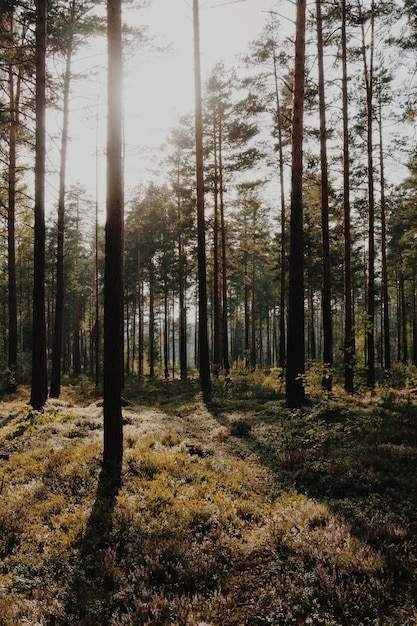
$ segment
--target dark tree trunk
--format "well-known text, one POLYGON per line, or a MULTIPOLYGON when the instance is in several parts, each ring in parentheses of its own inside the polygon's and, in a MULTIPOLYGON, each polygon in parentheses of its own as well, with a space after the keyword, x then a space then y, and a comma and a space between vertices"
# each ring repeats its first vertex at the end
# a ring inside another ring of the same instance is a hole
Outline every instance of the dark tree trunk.
POLYGON ((353 308, 352 297, 351 240, 350 209, 350 180, 349 147, 348 108, 348 87, 347 64, 346 19, 346 0, 342 0, 342 70, 343 74, 342 83, 343 134, 343 192, 344 214, 344 311, 345 316, 344 323, 344 387, 347 392, 353 393, 354 389, 354 372, 353 368, 354 360, 353 308))
POLYGON ((200 48, 199 19, 199 0, 193 0, 194 59, 195 75, 195 130, 196 152, 196 176, 197 198, 197 225, 198 247, 198 282, 199 286, 198 307, 199 317, 198 321, 199 335, 199 367, 201 388, 205 396, 211 392, 211 384, 207 320, 207 288, 206 265, 205 223, 204 208, 204 182, 203 159, 203 135, 201 89, 200 48))
POLYGON ((250 334, 250 326, 249 303, 249 284, 248 267, 247 252, 245 252, 244 269, 244 341, 245 363, 246 368, 248 368, 250 364, 250 344, 249 340, 250 334))
MULTIPOLYGON (((57 232, 56 278, 55 314, 52 359, 50 396, 56 398, 60 396, 61 378, 61 367, 63 332, 64 298, 64 255, 65 209, 66 166, 68 137, 69 115, 69 102, 72 50, 72 38, 71 36, 66 53, 66 64, 64 80, 63 107, 63 122, 61 139, 60 162, 58 207, 57 232)), ((71 0, 71 17, 70 25, 74 23, 75 7, 75 0, 71 0)))
POLYGON ((315 321, 315 315, 314 296, 313 283, 310 275, 308 283, 308 292, 309 314, 308 318, 309 320, 309 331, 308 335, 309 339, 309 357, 312 361, 316 361, 316 344, 315 321))
POLYGON ((149 348, 149 354, 148 358, 149 364, 149 374, 152 379, 155 375, 155 310, 154 303, 155 285, 154 270, 153 259, 150 260, 149 277, 149 348))
POLYGON ((327 147, 326 113, 324 71, 324 63, 321 2, 316 0, 317 26, 318 60, 319 90, 320 132, 321 191, 322 248, 323 274, 322 299, 323 339, 323 358, 324 372, 321 386, 328 391, 332 390, 332 377, 331 370, 333 363, 333 327, 331 303, 331 277, 330 254, 329 221, 329 193, 327 147))
POLYGON ((168 286, 165 280, 164 289, 164 378, 167 379, 169 378, 169 326, 168 295, 168 286))
POLYGON ((98 202, 96 202, 96 213, 95 236, 95 313, 94 336, 95 358, 95 386, 98 387, 100 383, 100 313, 99 290, 98 254, 98 202))
POLYGON ((219 133, 219 182, 220 204, 220 217, 221 239, 222 280, 222 339, 222 357, 225 374, 228 375, 230 370, 229 357, 228 324, 228 307, 227 284, 226 244, 226 235, 224 203, 223 176, 222 141, 222 129, 220 126, 219 133))
POLYGON ((220 371, 222 362, 221 353, 221 312, 219 282, 219 192, 218 169, 218 152, 216 126, 214 122, 213 134, 214 152, 214 213, 213 236, 213 373, 218 378, 220 371))
POLYGON ((279 324, 279 347, 278 364, 280 368, 285 368, 286 346, 286 338, 285 334, 286 330, 286 232, 286 216, 285 195, 284 172, 283 140, 282 133, 282 117, 280 96, 278 80, 278 64, 274 48, 273 56, 274 76, 276 107, 278 127, 278 144, 279 166, 280 200, 280 204, 281 212, 280 217, 281 235, 280 258, 281 267, 280 268, 280 301, 279 324))
POLYGON ((123 200, 122 177, 122 55, 121 0, 107 0, 108 73, 107 184, 104 299, 104 447, 103 460, 105 464, 121 465, 123 452, 122 404, 121 395, 123 380, 123 200))
MULTIPOLYGON (((7 215, 8 241, 8 311, 9 315, 8 340, 8 389, 10 393, 17 389, 17 355, 18 345, 17 312, 16 269, 15 224, 16 166, 16 138, 19 119, 20 81, 19 76, 15 90, 15 79, 12 63, 9 68, 9 125, 9 156, 8 179, 8 211, 7 215)), ((14 29, 13 13, 11 19, 11 33, 14 29)))
POLYGON ((42 410, 47 398, 47 370, 46 347, 45 298, 45 169, 46 147, 45 117, 46 97, 46 28, 47 6, 46 0, 38 0, 36 7, 36 125, 35 148, 35 196, 34 255, 33 318, 32 378, 30 404, 36 410, 42 410))
MULTIPOLYGON (((366 48, 364 24, 363 18, 361 23, 362 33, 362 44, 364 68, 364 75, 366 94, 367 130, 367 158, 368 180, 368 282, 367 305, 367 367, 368 369, 367 380, 368 387, 373 387, 375 382, 375 332, 374 328, 375 318, 375 219, 374 186, 373 147, 373 61, 374 39, 374 2, 371 3, 371 30, 370 59, 369 66, 366 57, 366 48)), ((359 12, 362 13, 359 0, 358 0, 359 12)))
POLYGON ((291 408, 300 408, 304 402, 305 396, 303 383, 305 347, 304 342, 304 272, 303 259, 304 255, 303 236, 303 203, 302 190, 303 168, 303 119, 305 75, 305 24, 306 4, 305 0, 297 0, 294 88, 292 152, 291 197, 289 285, 288 346, 286 378, 286 403, 291 408))
POLYGON ((412 314, 412 348, 413 346, 412 359, 413 365, 417 365, 417 306, 416 283, 416 275, 414 272, 413 277, 413 302, 412 307, 413 305, 412 314))
POLYGON ((381 261, 382 283, 383 334, 383 364, 386 376, 390 376, 391 364, 390 328, 389 309, 388 275, 387 264, 386 219, 385 184, 384 165, 383 143, 382 128, 382 108, 381 101, 379 101, 379 135, 381 194, 381 261))
POLYGON ((78 259, 79 251, 80 251, 79 244, 80 235, 79 231, 80 227, 79 225, 80 219, 79 208, 79 204, 77 200, 76 219, 76 252, 74 268, 75 280, 75 287, 73 309, 73 372, 75 377, 79 377, 81 373, 81 359, 80 346, 81 324, 80 297, 79 265, 78 259))
POLYGON ((401 319, 402 323, 401 327, 402 337, 402 362, 405 366, 408 361, 408 350, 407 327, 406 302, 405 299, 405 278, 401 263, 400 276, 400 291, 401 313, 401 319))
POLYGON ((251 276, 251 309, 250 332, 251 339, 250 344, 250 362, 251 370, 254 371, 256 367, 257 363, 256 338, 256 313, 255 304, 256 302, 255 293, 256 273, 255 258, 252 259, 251 276))
POLYGON ((144 347, 144 331, 143 308, 142 271, 140 249, 140 233, 138 229, 137 234, 138 253, 137 256, 137 290, 138 312, 138 377, 141 378, 144 373, 143 367, 144 347))
POLYGON ((179 231, 178 244, 179 266, 179 348, 180 370, 180 376, 181 380, 187 380, 187 339, 186 316, 186 270, 185 272, 186 260, 184 249, 183 218, 180 203, 180 199, 178 199, 179 231))

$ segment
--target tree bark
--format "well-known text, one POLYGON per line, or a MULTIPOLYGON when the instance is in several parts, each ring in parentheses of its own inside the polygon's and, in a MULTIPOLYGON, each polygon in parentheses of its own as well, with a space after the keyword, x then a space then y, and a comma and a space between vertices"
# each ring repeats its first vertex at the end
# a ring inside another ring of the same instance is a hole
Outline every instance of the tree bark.
POLYGON ((360 0, 358 0, 359 13, 361 17, 362 43, 366 97, 367 129, 367 158, 368 180, 368 277, 367 310, 367 381, 368 387, 372 388, 375 383, 375 333, 374 329, 375 317, 375 214, 374 189, 373 144, 373 63, 374 41, 374 3, 372 0, 371 9, 371 27, 370 60, 369 65, 366 56, 366 46, 364 24, 360 0))
POLYGON ((225 212, 224 201, 223 178, 223 159, 222 155, 223 135, 222 125, 220 122, 219 135, 219 188, 220 210, 221 245, 222 277, 222 355, 224 371, 227 377, 230 371, 229 356, 228 323, 228 302, 227 285, 226 240, 225 212))
POLYGON ((206 265, 205 223, 203 152, 203 134, 201 90, 200 47, 199 18, 199 0, 193 0, 194 61, 195 97, 195 131, 196 153, 196 180, 197 202, 197 227, 198 249, 198 281, 199 287, 198 302, 199 356, 199 367, 201 388, 204 395, 208 395, 211 391, 211 384, 209 354, 207 319, 207 288, 206 265))
MULTIPOLYGON (((66 167, 69 119, 69 102, 72 52, 73 44, 71 35, 66 52, 66 62, 64 80, 63 105, 63 122, 61 139, 59 185, 57 232, 56 280, 55 313, 50 392, 51 397, 59 398, 61 383, 61 367, 63 332, 64 298, 64 253, 65 221, 65 201, 66 167)), ((72 0, 70 10, 70 28, 73 24, 75 15, 75 0, 72 0)))
POLYGON ((322 299, 323 339, 323 363, 324 369, 322 383, 324 389, 331 392, 332 386, 332 378, 331 369, 333 365, 333 327, 331 303, 331 277, 329 223, 329 193, 327 145, 326 113, 324 71, 324 61, 321 4, 320 0, 316 0, 317 29, 318 65, 319 87, 320 142, 321 182, 321 210, 322 232, 322 252, 323 274, 322 299))
MULTIPOLYGON (((179 268, 179 348, 180 370, 180 376, 181 380, 187 380, 187 334, 186 311, 186 256, 184 251, 183 214, 181 207, 181 201, 178 195, 178 213, 179 225, 178 246, 179 268)), ((178 176, 178 185, 179 183, 179 174, 178 176)))
POLYGON ((281 212, 280 216, 281 234, 280 259, 281 266, 280 271, 280 301, 279 324, 279 346, 278 365, 284 370, 286 357, 286 259, 286 215, 285 194, 284 171, 283 143, 282 132, 282 119, 281 104, 278 80, 277 60, 274 48, 273 57, 275 93, 278 128, 278 143, 279 165, 280 203, 281 212))
POLYGON ((47 370, 46 347, 45 298, 45 170, 46 148, 45 112, 46 104, 46 36, 47 4, 46 0, 37 0, 36 9, 36 106, 35 162, 34 253, 33 322, 32 373, 30 405, 36 410, 42 410, 47 398, 47 370))
MULTIPOLYGON (((8 239, 8 310, 9 314, 8 361, 8 389, 10 393, 17 389, 17 354, 18 346, 17 313, 16 268, 15 223, 16 166, 16 152, 17 130, 19 119, 19 102, 20 98, 19 77, 16 87, 12 62, 10 63, 8 75, 9 83, 9 154, 8 177, 8 210, 7 217, 8 239)), ((13 13, 11 13, 10 22, 10 33, 14 32, 14 20, 13 13)))
POLYGON ((351 236, 350 213, 350 178, 349 145, 348 100, 347 52, 346 29, 346 0, 342 0, 342 105, 343 127, 343 194, 344 216, 344 387, 347 392, 353 393, 354 389, 354 372, 353 368, 354 360, 353 308, 352 301, 352 279, 351 256, 351 236))
POLYGON ((303 383, 305 347, 304 342, 304 271, 303 258, 304 254, 303 239, 303 197, 302 192, 303 170, 303 123, 304 101, 305 71, 305 24, 306 4, 305 0, 297 0, 294 85, 292 151, 291 196, 290 239, 289 286, 288 347, 286 377, 286 401, 289 408, 300 408, 305 400, 305 395, 303 383))
POLYGON ((123 199, 122 176, 122 55, 121 0, 107 0, 108 73, 108 115, 107 138, 107 184, 104 304, 104 442, 103 463, 121 465, 123 453, 123 440, 121 391, 123 382, 123 199))
POLYGON ((390 324, 389 309, 388 275, 387 264, 386 220, 385 176, 384 171, 383 137, 382 134, 382 105, 380 99, 378 109, 379 139, 380 172, 381 186, 381 261, 382 283, 382 297, 383 319, 383 359, 385 375, 389 377, 391 368, 390 324))

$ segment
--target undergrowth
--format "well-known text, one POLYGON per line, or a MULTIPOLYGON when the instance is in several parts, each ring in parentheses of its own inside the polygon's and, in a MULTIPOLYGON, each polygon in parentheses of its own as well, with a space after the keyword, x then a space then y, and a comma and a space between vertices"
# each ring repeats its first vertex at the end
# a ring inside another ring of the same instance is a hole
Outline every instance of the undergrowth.
POLYGON ((152 382, 126 388, 124 463, 120 475, 106 473, 101 466, 101 409, 95 401, 81 409, 64 402, 50 404, 43 413, 35 413, 21 401, 0 404, 0 624, 4 626, 26 624, 55 625, 250 626, 264 625, 407 626, 417 625, 416 545, 417 527, 417 411, 412 395, 385 389, 372 396, 326 398, 302 411, 288 411, 279 395, 280 376, 272 375, 266 388, 261 378, 215 382, 215 394, 205 406, 194 382, 152 382))

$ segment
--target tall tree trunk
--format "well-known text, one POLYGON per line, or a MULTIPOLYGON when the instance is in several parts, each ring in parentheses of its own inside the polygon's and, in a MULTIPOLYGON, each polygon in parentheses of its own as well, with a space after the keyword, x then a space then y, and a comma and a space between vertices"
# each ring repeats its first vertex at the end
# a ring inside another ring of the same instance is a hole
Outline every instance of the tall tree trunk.
POLYGON ((405 279, 402 265, 401 261, 400 272, 400 291, 401 313, 401 317, 402 323, 401 327, 402 335, 402 362, 405 366, 408 361, 408 350, 407 327, 406 302, 405 299, 405 279))
POLYGON ((280 199, 281 214, 280 217, 281 235, 280 258, 281 267, 280 270, 280 302, 279 325, 279 349, 278 364, 280 368, 285 368, 286 348, 286 335, 285 337, 286 325, 285 321, 286 315, 286 216, 285 195, 284 172, 283 142, 282 131, 282 117, 280 95, 278 81, 277 58, 274 50, 273 56, 274 72, 275 93, 278 127, 278 143, 279 165, 280 199))
POLYGON ((122 53, 121 0, 107 0, 108 77, 107 180, 105 264, 104 307, 104 447, 103 460, 105 464, 121 465, 123 453, 123 438, 121 393, 123 381, 123 199, 122 176, 122 53))
POLYGON ((223 162, 222 153, 223 135, 222 124, 220 124, 219 133, 219 188, 220 210, 221 245, 222 279, 222 301, 221 305, 222 313, 222 352, 223 366, 226 376, 228 375, 230 370, 229 357, 228 324, 228 304, 227 285, 226 240, 225 214, 223 180, 223 162))
POLYGON ((347 392, 353 393, 354 389, 354 373, 353 369, 354 359, 353 307, 352 296, 351 240, 350 209, 350 179, 349 146, 348 101, 347 51, 346 22, 346 0, 342 0, 342 87, 343 131, 343 194, 344 216, 344 387, 347 392))
MULTIPOLYGON (((100 382, 100 313, 99 290, 99 241, 98 207, 98 132, 97 134, 96 157, 96 190, 95 213, 95 275, 94 279, 95 291, 95 314, 94 335, 95 357, 95 386, 98 387, 100 382)), ((98 124, 97 126, 97 132, 98 130, 98 124)))
POLYGON ((137 243, 138 247, 137 262, 137 290, 138 312, 138 377, 141 378, 144 373, 143 363, 144 355, 144 337, 143 300, 142 277, 142 272, 140 248, 140 232, 138 229, 137 234, 137 243))
POLYGON ((359 13, 362 18, 361 22, 365 88, 366 92, 367 132, 367 158, 368 180, 368 275, 367 314, 367 365, 368 369, 367 380, 368 387, 373 387, 375 382, 375 332, 374 328, 375 320, 375 214, 374 189, 373 144, 373 63, 374 41, 374 2, 371 3, 371 29, 370 60, 368 65, 366 54, 366 47, 364 23, 360 1, 358 0, 359 13))
POLYGON ((332 388, 332 379, 331 370, 333 363, 333 328, 331 302, 331 277, 329 223, 329 193, 327 147, 326 113, 324 71, 324 63, 321 2, 316 0, 317 26, 318 66, 319 88, 320 139, 321 185, 321 211, 322 233, 322 249, 323 275, 322 298, 323 338, 323 359, 324 371, 322 381, 323 388, 330 392, 332 388))
POLYGON ((46 30, 47 4, 46 0, 37 0, 36 9, 36 123, 35 150, 35 196, 34 253, 33 318, 32 376, 30 404, 36 410, 42 410, 47 398, 47 370, 46 347, 45 298, 45 170, 46 148, 45 112, 46 104, 46 30))
POLYGON ((316 343, 315 320, 314 291, 312 279, 311 275, 308 280, 308 292, 309 314, 308 318, 309 322, 309 330, 308 334, 309 342, 309 357, 312 361, 316 361, 316 343))
POLYGON ((396 270, 396 310, 397 332, 397 362, 400 363, 402 355, 402 335, 401 330, 402 326, 401 303, 401 290, 402 260, 400 254, 397 259, 396 270))
POLYGON ((164 285, 164 318, 163 316, 164 334, 163 342, 164 348, 164 378, 167 379, 169 378, 169 319, 168 296, 168 286, 165 278, 164 285))
POLYGON ((149 364, 149 374, 152 379, 155 375, 155 308, 154 304, 155 292, 155 287, 154 268, 153 259, 150 260, 149 275, 149 358, 148 356, 149 364))
POLYGON ((381 261, 382 283, 383 330, 383 356, 384 368, 386 376, 390 376, 391 364, 390 328, 389 307, 388 276, 387 263, 386 223, 386 209, 385 186, 384 163, 383 145, 382 124, 382 106, 380 98, 378 106, 379 142, 380 169, 381 187, 381 261))
MULTIPOLYGON (((17 389, 17 358, 18 344, 17 311, 16 270, 15 225, 16 166, 16 153, 17 129, 19 121, 20 80, 19 76, 16 86, 13 65, 10 64, 8 73, 9 87, 9 154, 8 177, 8 211, 7 215, 8 241, 8 311, 9 315, 8 334, 8 389, 10 393, 17 389)), ((10 22, 10 33, 14 32, 14 20, 13 13, 11 13, 10 22)))
POLYGON ((256 338, 256 310, 255 306, 256 302, 255 292, 256 276, 256 271, 255 258, 252 258, 251 277, 251 310, 250 333, 251 338, 250 347, 250 362, 251 370, 254 371, 256 367, 257 363, 256 338))
POLYGON ((249 302, 249 286, 248 263, 248 254, 245 250, 244 267, 244 342, 245 364, 246 368, 248 368, 250 364, 250 344, 249 340, 250 334, 250 325, 249 302))
POLYGON ((175 292, 173 289, 172 296, 172 314, 171 312, 172 320, 172 333, 171 337, 172 343, 171 342, 172 348, 172 378, 175 379, 176 375, 176 339, 175 316, 175 292))
POLYGON ((201 388, 205 396, 211 392, 211 384, 209 354, 207 319, 207 292, 206 259, 204 200, 203 140, 202 106, 201 99, 200 39, 199 26, 199 0, 193 0, 194 61, 195 97, 195 131, 196 153, 196 176, 197 198, 197 225, 198 247, 198 281, 199 287, 198 302, 199 354, 199 367, 201 388))
POLYGON ((304 101, 305 71, 305 24, 306 0, 297 0, 294 85, 292 151, 291 198, 289 284, 288 347, 286 378, 286 401, 288 406, 293 409, 302 407, 305 397, 303 382, 305 349, 304 342, 304 272, 303 259, 304 255, 303 236, 303 201, 302 192, 303 170, 303 123, 304 101))
POLYGON ((179 267, 179 347, 180 369, 180 376, 181 380, 187 380, 187 339, 186 316, 186 273, 185 269, 186 261, 184 250, 183 216, 180 197, 178 195, 178 210, 179 226, 178 245, 179 267))
POLYGON ((416 274, 414 271, 413 276, 413 302, 412 307, 413 305, 412 314, 412 361, 413 365, 417 365, 417 305, 416 282, 416 274))
POLYGON ((214 213, 213 236, 213 373, 217 378, 220 372, 222 360, 221 355, 221 310, 220 301, 219 278, 219 208, 218 153, 216 125, 214 121, 213 135, 214 153, 214 213))
MULTIPOLYGON (((73 41, 71 35, 66 52, 66 62, 64 80, 63 105, 63 119, 60 154, 59 191, 58 204, 57 235, 56 272, 56 286, 54 332, 53 342, 51 376, 50 396, 56 398, 60 396, 61 378, 61 367, 63 332, 64 298, 64 257, 65 211, 66 166, 69 119, 69 102, 73 41)), ((75 0, 72 0, 70 10, 70 28, 73 28, 75 13, 75 0)))

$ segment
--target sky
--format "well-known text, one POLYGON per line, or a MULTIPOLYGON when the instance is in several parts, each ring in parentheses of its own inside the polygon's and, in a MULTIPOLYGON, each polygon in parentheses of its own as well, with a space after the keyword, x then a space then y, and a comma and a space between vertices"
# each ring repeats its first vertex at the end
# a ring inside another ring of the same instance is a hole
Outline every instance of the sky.
MULTIPOLYGON (((156 176, 158 147, 162 144, 181 114, 194 112, 193 41, 192 0, 151 0, 149 7, 139 10, 125 9, 124 18, 127 23, 146 26, 154 45, 130 50, 127 56, 124 80, 125 142, 126 146, 125 175, 127 193, 138 184, 145 184, 156 176), (156 48, 166 48, 162 52, 156 48)), ((88 193, 95 197, 97 185, 100 206, 105 206, 106 83, 106 48, 104 40, 80 49, 73 62, 74 72, 89 74, 93 68, 93 75, 75 81, 72 92, 70 122, 70 142, 68 152, 67 185, 79 184, 87 188, 88 193)), ((238 55, 247 52, 249 42, 258 38, 271 10, 284 11, 286 5, 291 6, 288 0, 284 0, 284 9, 278 0, 200 0, 201 67, 203 79, 218 60, 224 60, 227 66, 234 64, 238 55)), ((55 145, 59 144, 60 113, 55 111, 49 115, 49 132, 55 136, 55 145)), ((51 173, 49 187, 49 205, 56 205, 57 178, 51 173)), ((54 142, 51 142, 50 166, 58 162, 54 155, 54 142)), ((291 21, 283 20, 283 28, 293 29, 291 21)))

